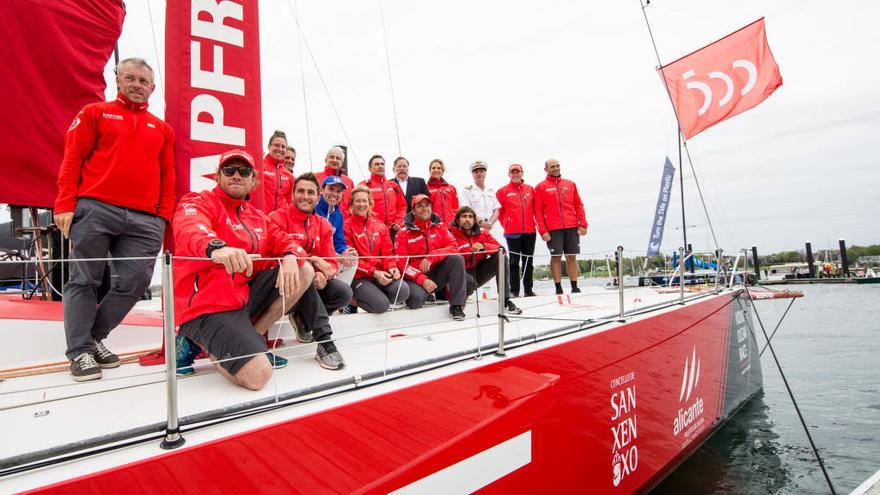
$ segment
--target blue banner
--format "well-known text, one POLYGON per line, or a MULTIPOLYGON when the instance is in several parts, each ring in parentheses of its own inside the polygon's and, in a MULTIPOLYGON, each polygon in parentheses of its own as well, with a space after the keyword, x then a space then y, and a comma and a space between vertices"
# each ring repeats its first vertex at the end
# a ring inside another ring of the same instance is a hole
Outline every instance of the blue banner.
POLYGON ((656 208, 655 216, 652 225, 647 252, 646 256, 658 256, 663 237, 665 222, 672 191, 675 169, 667 156, 665 163, 656 208))

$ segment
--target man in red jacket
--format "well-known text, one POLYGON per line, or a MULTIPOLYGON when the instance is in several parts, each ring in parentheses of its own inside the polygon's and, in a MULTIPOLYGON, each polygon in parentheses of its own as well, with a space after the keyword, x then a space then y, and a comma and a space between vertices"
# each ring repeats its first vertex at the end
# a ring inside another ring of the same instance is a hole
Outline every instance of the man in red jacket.
POLYGON ((547 244, 551 255, 551 271, 557 294, 562 294, 561 279, 561 255, 566 255, 566 265, 572 293, 580 292, 577 283, 579 272, 576 256, 580 252, 579 237, 586 235, 588 226, 583 205, 575 183, 561 178, 560 165, 558 160, 550 159, 545 162, 546 179, 535 187, 535 218, 539 234, 547 244))
MULTIPOLYGON (((322 366, 341 362, 341 356, 329 339, 331 331, 328 318, 313 283, 314 271, 305 261, 307 254, 297 242, 286 235, 262 212, 244 200, 257 183, 253 158, 244 150, 232 150, 221 155, 217 175, 218 184, 213 190, 187 194, 181 200, 174 218, 173 227, 177 256, 209 259, 181 259, 174 264, 176 323, 180 325, 180 333, 206 350, 214 359, 221 358, 218 367, 222 375, 234 383, 253 390, 261 389, 271 376, 272 365, 282 366, 285 359, 266 354, 267 346, 263 336, 282 314, 298 310, 314 333, 329 341, 318 349, 316 358, 322 366), (274 260, 261 260, 257 258, 282 258, 281 262, 274 260)), ((185 338, 177 341, 186 344, 185 338)))
MULTIPOLYGON (((464 257, 465 261, 468 295, 497 275, 498 269, 498 251, 500 244, 494 238, 489 231, 482 229, 477 223, 477 216, 474 210, 468 206, 462 206, 457 211, 451 225, 450 231, 456 240, 458 252, 464 257)), ((504 281, 499 281, 498 294, 503 295, 506 308, 509 314, 521 314, 522 310, 517 307, 510 299, 510 288, 509 277, 505 271, 504 281)))
POLYGON ((396 241, 396 252, 399 258, 399 265, 410 288, 410 298, 406 301, 409 308, 421 308, 430 295, 446 287, 449 291, 450 313, 454 320, 460 321, 465 319, 463 308, 467 296, 464 259, 457 252, 455 241, 447 228, 432 211, 431 199, 427 195, 419 194, 413 197, 412 212, 406 216, 405 226, 398 234, 396 241))
POLYGON ((360 183, 369 189, 373 200, 372 213, 374 217, 385 224, 393 242, 397 231, 403 226, 407 208, 406 199, 398 183, 385 179, 385 159, 380 155, 373 155, 370 159, 368 166, 371 174, 370 178, 360 183))
POLYGON ((499 219, 504 231, 504 236, 508 244, 510 261, 509 266, 511 281, 511 292, 514 297, 518 297, 520 290, 520 260, 522 260, 522 284, 525 297, 534 296, 533 287, 533 257, 536 239, 535 229, 534 194, 534 188, 524 183, 523 178, 523 169, 520 164, 514 163, 509 168, 510 183, 497 190, 496 196, 501 206, 499 212, 499 219))
POLYGON ((268 152, 263 159, 259 184, 252 199, 257 199, 256 195, 261 195, 262 205, 255 201, 255 206, 262 209, 267 214, 286 207, 291 201, 294 177, 291 170, 287 168, 288 149, 286 135, 283 131, 276 130, 270 138, 268 145, 268 152))
MULTIPOLYGON (((294 184, 293 203, 284 209, 272 213, 269 218, 290 238, 299 243, 308 254, 310 263, 315 271, 315 285, 328 314, 332 314, 339 309, 348 304, 352 296, 352 290, 349 284, 336 278, 338 263, 333 241, 333 228, 327 219, 315 214, 315 207, 318 201, 319 187, 316 177, 313 173, 308 172, 296 177, 294 184)), ((308 325, 304 325, 299 321, 300 313, 296 311, 290 315, 291 324, 296 328, 296 337, 300 342, 309 343, 314 341, 314 337, 308 330, 308 325)))
MULTIPOLYGON (((343 172, 342 166, 345 159, 345 152, 340 146, 335 146, 327 152, 325 159, 325 167, 323 171, 315 174, 319 184, 323 184, 325 178, 332 175, 341 177, 346 187, 343 193, 343 197, 339 204, 348 205, 351 191, 354 187, 354 184, 350 177, 343 172)), ((348 208, 342 208, 344 217, 349 216, 348 208)))
POLYGON ((101 343, 131 309, 148 287, 157 254, 161 247, 166 222, 170 221, 174 205, 175 169, 173 155, 174 135, 169 125, 147 111, 149 97, 155 88, 152 69, 144 60, 131 58, 121 61, 117 68, 117 97, 112 101, 86 105, 75 117, 66 135, 64 157, 58 174, 58 194, 54 207, 54 223, 72 243, 71 259, 113 257, 110 291, 99 302, 97 295, 107 261, 74 262, 70 264, 70 278, 64 289, 64 317, 70 373, 75 381, 101 379, 101 369, 120 366, 120 359, 101 343))

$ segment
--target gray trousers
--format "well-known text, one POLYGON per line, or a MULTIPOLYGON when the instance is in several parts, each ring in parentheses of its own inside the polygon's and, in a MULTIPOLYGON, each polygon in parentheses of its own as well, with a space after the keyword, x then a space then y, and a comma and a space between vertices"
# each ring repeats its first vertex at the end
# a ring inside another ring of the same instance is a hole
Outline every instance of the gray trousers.
POLYGON ((95 352, 95 343, 104 340, 129 312, 148 287, 157 255, 161 248, 166 221, 160 217, 143 212, 115 206, 89 198, 79 198, 69 233, 72 246, 71 259, 100 258, 114 258, 110 263, 111 282, 109 292, 98 302, 97 295, 107 261, 89 261, 71 262, 69 266, 69 280, 63 289, 64 319, 67 346, 66 357, 71 360, 83 352, 95 352), (150 257, 143 260, 123 260, 129 257, 150 257))
MULTIPOLYGON (((437 292, 443 291, 445 286, 449 291, 449 302, 451 306, 464 306, 467 297, 466 288, 465 263, 461 255, 455 254, 449 256, 425 275, 437 284, 437 292)), ((411 281, 406 281, 410 289, 410 296, 406 303, 409 308, 414 309, 422 307, 429 296, 422 286, 411 281)))
POLYGON ((410 291, 409 286, 400 279, 394 280, 387 285, 383 286, 372 279, 355 279, 351 284, 358 307, 369 313, 381 314, 387 311, 391 305, 406 301, 410 296, 410 291))

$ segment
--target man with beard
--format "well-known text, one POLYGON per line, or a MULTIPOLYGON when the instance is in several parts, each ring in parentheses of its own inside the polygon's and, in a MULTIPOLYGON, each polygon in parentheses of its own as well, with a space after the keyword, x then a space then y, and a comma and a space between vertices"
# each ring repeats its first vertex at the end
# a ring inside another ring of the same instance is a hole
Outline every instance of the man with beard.
MULTIPOLYGON (((473 209, 467 206, 462 206, 457 210, 450 230, 456 241, 458 252, 464 257, 467 274, 467 290, 469 294, 493 278, 497 278, 499 249, 500 245, 489 232, 481 228, 477 223, 477 216, 473 209)), ((522 310, 517 307, 510 298, 509 276, 506 271, 504 279, 498 281, 498 290, 499 298, 503 295, 507 312, 511 314, 521 314, 522 310)), ((505 264, 509 261, 505 258, 505 264)))
MULTIPOLYGON (((326 340, 330 337, 329 320, 313 284, 314 270, 305 260, 306 254, 299 244, 275 226, 263 212, 244 201, 257 184, 253 158, 244 150, 232 150, 221 155, 216 177, 218 184, 213 190, 187 194, 181 200, 174 217, 173 227, 177 254, 184 258, 176 262, 174 276, 176 321, 180 326, 177 353, 190 359, 177 365, 189 365, 197 351, 189 349, 190 342, 195 342, 215 360, 222 376, 239 385, 252 390, 260 390, 271 377, 272 367, 283 367, 287 360, 268 353, 264 335, 284 312, 298 311, 311 330, 326 340), (282 258, 280 263, 274 260, 262 261, 258 258, 282 258)), ((331 342, 317 351, 316 358, 323 367, 335 366, 343 360, 331 342)))

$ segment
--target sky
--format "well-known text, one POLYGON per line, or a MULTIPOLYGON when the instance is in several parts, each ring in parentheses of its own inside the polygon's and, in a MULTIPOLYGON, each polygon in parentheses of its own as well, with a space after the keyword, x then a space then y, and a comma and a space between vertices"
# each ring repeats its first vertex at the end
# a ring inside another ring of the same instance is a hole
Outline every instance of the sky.
MULTIPOLYGON (((656 70, 657 62, 639 1, 470 1, 418 2, 395 0, 344 2, 265 0, 260 3, 263 136, 282 128, 298 151, 295 173, 322 169, 324 153, 334 144, 346 142, 354 149, 349 171, 356 182, 362 179, 368 156, 378 152, 390 160, 399 153, 410 158, 412 175, 426 176, 429 160, 440 157, 447 165, 446 179, 460 187, 470 182, 469 164, 479 158, 489 164, 487 183, 497 189, 508 182, 507 165, 516 162, 524 165, 526 182, 533 185, 543 179, 543 162, 550 157, 561 161, 563 176, 577 182, 591 228, 581 243, 581 252, 599 257, 621 245, 634 255, 646 249, 665 156, 677 162, 676 124, 668 98, 656 70), (292 11, 296 11, 314 59, 299 43, 292 11), (329 103, 328 92, 340 114, 344 133, 329 103), (400 139, 398 146, 389 64, 400 139), (317 75, 316 65, 328 86, 326 93, 317 75), (388 44, 387 64, 381 12, 388 44)), ((783 86, 759 106, 692 137, 687 145, 720 247, 729 253, 756 244, 762 253, 802 248, 806 240, 817 249, 836 246, 839 237, 859 245, 880 243, 875 202, 880 181, 880 70, 876 65, 880 34, 875 25, 880 9, 876 2, 801 2, 656 0, 646 8, 662 62, 668 63, 763 16, 769 43, 783 76, 783 86)), ((154 0, 130 2, 120 44, 121 56, 140 56, 161 66, 164 55, 164 2, 154 0)), ((689 164, 685 161, 684 183, 688 238, 698 252, 715 249, 689 164)), ((662 248, 669 253, 682 244, 678 176, 662 248)), ((162 116, 164 90, 161 71, 150 109, 162 116)), ((108 63, 108 95, 116 93, 108 63)))

